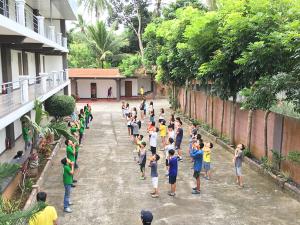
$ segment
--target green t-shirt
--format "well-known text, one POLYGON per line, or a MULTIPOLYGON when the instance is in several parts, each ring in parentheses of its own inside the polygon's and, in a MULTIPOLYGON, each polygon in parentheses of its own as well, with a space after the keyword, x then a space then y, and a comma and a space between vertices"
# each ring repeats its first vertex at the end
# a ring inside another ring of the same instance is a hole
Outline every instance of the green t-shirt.
POLYGON ((85 125, 84 119, 82 119, 84 118, 80 119, 80 127, 79 131, 82 135, 84 133, 85 125))
POLYGON ((29 128, 25 127, 22 128, 22 133, 24 141, 29 141, 31 137, 30 138, 29 132, 29 128))
POLYGON ((86 108, 85 113, 86 117, 89 117, 90 111, 89 112, 88 108, 86 108))
POLYGON ((76 145, 75 148, 76 153, 80 152, 79 151, 79 145, 76 145))
POLYGON ((71 134, 73 134, 77 131, 77 127, 71 127, 70 130, 71 134))
POLYGON ((71 173, 71 167, 69 165, 65 165, 63 168, 64 172, 63 170, 63 181, 65 185, 67 184, 69 185, 73 183, 73 175, 71 173))
POLYGON ((67 158, 73 162, 75 161, 75 157, 73 151, 73 147, 71 146, 67 146, 66 151, 67 158))

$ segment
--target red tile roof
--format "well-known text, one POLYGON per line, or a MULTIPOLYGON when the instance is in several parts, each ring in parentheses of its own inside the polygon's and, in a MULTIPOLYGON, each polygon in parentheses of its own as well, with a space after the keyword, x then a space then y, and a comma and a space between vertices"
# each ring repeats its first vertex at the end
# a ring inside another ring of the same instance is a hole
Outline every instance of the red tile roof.
POLYGON ((119 69, 115 68, 109 69, 102 69, 84 68, 86 69, 78 68, 70 68, 68 71, 70 79, 71 78, 124 78, 124 76, 120 74, 119 69))

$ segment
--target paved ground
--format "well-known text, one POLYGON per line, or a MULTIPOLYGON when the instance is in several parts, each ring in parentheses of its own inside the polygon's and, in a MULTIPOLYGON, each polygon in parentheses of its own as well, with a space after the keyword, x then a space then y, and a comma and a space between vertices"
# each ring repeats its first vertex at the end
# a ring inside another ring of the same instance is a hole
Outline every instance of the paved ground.
MULTIPOLYGON (((90 129, 86 131, 84 145, 80 151, 80 168, 76 176, 79 184, 72 191, 73 211, 72 215, 62 213, 63 194, 62 175, 60 161, 64 156, 64 148, 60 151, 53 164, 43 189, 48 193, 49 203, 56 207, 59 215, 59 224, 68 225, 78 224, 83 225, 136 225, 140 224, 139 213, 141 209, 150 209, 154 215, 154 225, 196 225, 204 224, 257 225, 295 225, 300 224, 300 203, 279 190, 278 187, 244 165, 244 170, 246 187, 242 189, 236 188, 233 170, 231 161, 232 155, 224 150, 217 145, 212 155, 213 169, 213 177, 212 181, 201 180, 202 188, 201 196, 195 196, 191 194, 191 188, 195 185, 192 176, 191 163, 186 160, 180 163, 177 196, 174 198, 167 195, 168 187, 167 180, 164 174, 164 160, 160 160, 159 170, 160 174, 159 186, 161 194, 159 199, 152 199, 149 193, 151 192, 150 169, 146 171, 148 178, 144 181, 139 180, 139 168, 133 160, 133 147, 128 138, 124 120, 121 117, 120 103, 97 103, 93 108, 94 120, 90 129)), ((155 102, 157 109, 168 104, 165 100, 160 100, 155 102)), ((183 145, 186 153, 188 130, 185 124, 185 141, 183 145)))

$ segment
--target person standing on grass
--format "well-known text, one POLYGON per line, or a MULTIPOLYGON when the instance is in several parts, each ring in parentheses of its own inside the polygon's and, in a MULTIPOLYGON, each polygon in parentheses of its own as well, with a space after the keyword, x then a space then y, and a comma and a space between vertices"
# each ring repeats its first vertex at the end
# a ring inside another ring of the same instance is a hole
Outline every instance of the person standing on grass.
POLYGON ((156 154, 157 144, 157 132, 160 130, 157 128, 156 127, 154 131, 150 131, 150 147, 152 155, 155 155, 156 154))
POLYGON ((31 151, 32 145, 32 139, 31 135, 32 133, 28 125, 24 122, 22 122, 22 133, 23 139, 25 143, 25 147, 24 148, 26 153, 27 149, 30 149, 31 151))
POLYGON ((61 160, 61 162, 63 166, 63 181, 65 189, 64 200, 64 212, 71 213, 72 211, 70 207, 72 204, 70 201, 71 190, 73 182, 74 168, 74 162, 73 162, 67 158, 65 158, 61 160))
POLYGON ((211 159, 211 151, 213 147, 213 144, 209 142, 208 144, 207 142, 203 150, 204 151, 203 162, 203 167, 205 174, 204 178, 208 180, 212 179, 211 178, 211 171, 210 173, 211 165, 210 167, 211 159))
POLYGON ((42 209, 38 212, 34 214, 35 215, 31 217, 29 221, 29 225, 57 225, 57 221, 58 217, 57 214, 56 209, 52 206, 47 205, 46 202, 47 194, 44 192, 38 192, 36 196, 37 203, 41 206, 42 209))
POLYGON ((202 166, 203 158, 203 150, 204 144, 202 143, 199 144, 196 140, 193 146, 193 149, 190 155, 194 160, 194 172, 193 176, 196 180, 196 187, 192 189, 192 194, 200 194, 200 174, 202 166))
POLYGON ((173 196, 173 198, 176 194, 176 182, 178 170, 178 161, 176 156, 175 155, 175 151, 173 150, 169 150, 169 183, 171 187, 171 191, 169 192, 168 193, 169 196, 173 196))
POLYGON ((158 177, 157 162, 160 158, 160 157, 157 153, 150 158, 150 162, 149 166, 151 169, 151 178, 154 191, 152 192, 151 193, 152 198, 157 198, 159 197, 158 188, 158 177))
POLYGON ((146 151, 145 146, 146 148, 146 142, 142 142, 140 145, 139 162, 138 162, 140 166, 141 175, 140 179, 143 180, 147 179, 145 177, 145 173, 146 157, 146 151))
POLYGON ((176 139, 175 143, 176 149, 178 152, 178 160, 181 161, 183 160, 182 155, 181 144, 183 139, 183 135, 182 122, 180 121, 178 122, 177 123, 176 139))
POLYGON ((243 187, 242 172, 242 163, 244 155, 243 151, 245 148, 246 147, 242 144, 238 144, 236 149, 235 152, 234 156, 233 161, 235 167, 236 179, 237 179, 236 182, 241 188, 243 187))
POLYGON ((161 150, 164 151, 166 144, 167 128, 165 124, 165 120, 164 120, 160 122, 159 131, 160 131, 160 135, 162 143, 162 146, 161 150))

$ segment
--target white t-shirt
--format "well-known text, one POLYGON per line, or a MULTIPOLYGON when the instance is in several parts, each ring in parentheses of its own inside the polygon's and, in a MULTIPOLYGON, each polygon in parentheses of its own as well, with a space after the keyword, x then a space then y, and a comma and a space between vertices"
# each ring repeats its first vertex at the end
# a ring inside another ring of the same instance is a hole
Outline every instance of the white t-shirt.
POLYGON ((150 146, 155 147, 157 147, 157 132, 153 132, 150 137, 150 146))
POLYGON ((159 119, 164 119, 165 115, 164 113, 159 115, 159 119))
POLYGON ((170 132, 169 133, 169 138, 172 138, 175 142, 175 131, 174 130, 170 132))
POLYGON ((169 154, 168 152, 170 152, 168 151, 172 149, 175 150, 175 146, 174 143, 172 144, 170 144, 165 147, 165 150, 166 158, 168 158, 169 154))

